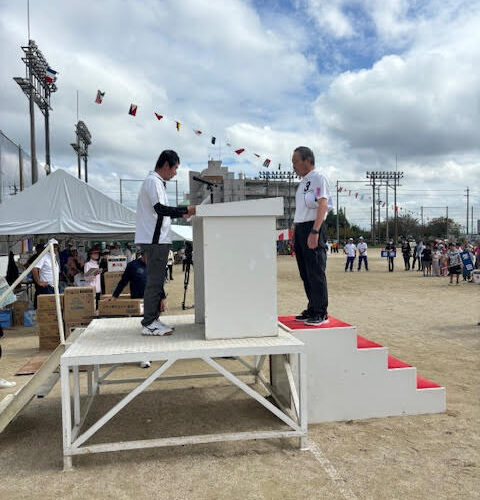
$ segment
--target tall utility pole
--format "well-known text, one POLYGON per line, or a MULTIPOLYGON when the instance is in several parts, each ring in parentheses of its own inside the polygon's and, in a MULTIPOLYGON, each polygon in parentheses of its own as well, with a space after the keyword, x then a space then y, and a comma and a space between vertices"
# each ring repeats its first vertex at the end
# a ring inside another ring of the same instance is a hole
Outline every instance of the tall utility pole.
POLYGON ((339 182, 337 179, 336 186, 336 239, 338 243, 339 241, 339 182))
POLYGON ((469 187, 467 187, 466 190, 467 205, 466 220, 466 235, 468 235, 469 231, 469 187))
POLYGON ((45 119, 45 159, 47 176, 51 169, 50 146, 49 113, 52 109, 50 105, 50 100, 51 94, 57 90, 55 83, 56 79, 56 72, 50 68, 45 58, 33 40, 29 40, 28 45, 21 47, 25 54, 22 60, 26 66, 26 78, 14 77, 15 81, 29 99, 31 156, 31 168, 32 184, 38 181, 38 171, 36 153, 35 127, 34 104, 37 104, 45 119))
POLYGON ((388 209, 388 194, 389 184, 387 179, 386 184, 386 239, 388 242, 389 236, 389 228, 388 209))

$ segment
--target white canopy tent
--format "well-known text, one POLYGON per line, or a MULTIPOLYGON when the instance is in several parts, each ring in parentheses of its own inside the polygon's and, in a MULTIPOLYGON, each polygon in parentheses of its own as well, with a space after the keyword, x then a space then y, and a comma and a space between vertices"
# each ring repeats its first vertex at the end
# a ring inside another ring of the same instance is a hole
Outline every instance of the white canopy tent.
MULTIPOLYGON (((135 212, 112 199, 98 190, 64 171, 59 169, 22 192, 0 204, 0 238, 4 241, 32 235, 53 235, 57 237, 66 236, 76 239, 100 240, 133 239, 135 231, 135 212)), ((172 225, 171 236, 173 241, 192 240, 192 227, 172 225)))

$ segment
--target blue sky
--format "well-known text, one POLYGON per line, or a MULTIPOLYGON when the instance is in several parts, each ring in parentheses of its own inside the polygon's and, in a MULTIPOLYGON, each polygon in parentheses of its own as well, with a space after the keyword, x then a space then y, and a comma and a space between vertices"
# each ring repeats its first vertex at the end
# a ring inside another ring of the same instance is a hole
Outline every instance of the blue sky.
MULTIPOLYGON (((55 165, 76 173, 76 160, 70 145, 76 120, 76 90, 80 97, 80 118, 86 122, 93 136, 90 157, 89 181, 118 200, 120 178, 143 178, 163 148, 177 149, 183 162, 178 178, 180 192, 187 191, 188 168, 201 170, 210 156, 219 157, 220 148, 209 146, 209 135, 218 137, 223 162, 234 171, 255 175, 264 168, 252 155, 253 151, 272 159, 272 163, 289 169, 292 148, 309 144, 316 153, 318 167, 327 174, 333 187, 337 179, 365 180, 365 170, 395 168, 395 156, 406 177, 399 196, 399 205, 418 214, 421 207, 448 203, 455 218, 464 225, 466 208, 462 190, 471 186, 476 216, 480 215, 480 188, 474 186, 480 167, 478 132, 480 128, 480 3, 460 0, 298 0, 294 1, 202 0, 117 0, 93 1, 30 0, 32 35, 52 66, 59 71, 58 91, 52 98, 52 157, 55 165), (93 102, 98 88, 107 92, 101 107, 93 102), (139 105, 136 119, 127 115, 131 102, 139 105), (238 157, 224 143, 247 150, 238 157), (168 120, 155 121, 153 110, 165 115, 168 120), (207 137, 196 137, 193 127, 209 133, 207 137), (172 120, 184 123, 179 135, 172 120)), ((26 42, 26 1, 0 0, 0 129, 16 142, 29 145, 27 101, 11 78, 23 74, 20 45, 26 42)), ((369 226, 369 204, 342 195, 341 202, 356 223, 369 226)), ((43 127, 37 113, 38 158, 43 161, 43 127)), ((134 203, 134 192, 127 203, 134 203)))

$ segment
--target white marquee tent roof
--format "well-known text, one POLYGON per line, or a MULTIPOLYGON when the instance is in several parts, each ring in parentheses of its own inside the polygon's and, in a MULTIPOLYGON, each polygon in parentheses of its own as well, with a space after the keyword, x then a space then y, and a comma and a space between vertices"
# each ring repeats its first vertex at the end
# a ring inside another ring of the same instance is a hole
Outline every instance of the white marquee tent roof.
MULTIPOLYGON (((47 235, 68 235, 73 237, 89 239, 120 239, 128 235, 132 238, 135 232, 135 212, 119 203, 63 170, 59 169, 22 192, 0 204, 0 235, 4 239, 8 236, 47 235)), ((172 240, 191 240, 192 234, 190 227, 172 225, 172 240), (181 228, 178 234, 175 228, 181 228)))

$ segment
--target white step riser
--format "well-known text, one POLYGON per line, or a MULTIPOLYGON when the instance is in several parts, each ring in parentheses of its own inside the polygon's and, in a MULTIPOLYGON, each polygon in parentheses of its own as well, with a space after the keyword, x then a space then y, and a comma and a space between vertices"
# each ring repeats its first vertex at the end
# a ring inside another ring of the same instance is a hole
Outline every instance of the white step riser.
MULTIPOLYGON (((308 409, 309 423, 315 423, 403 415, 444 412, 446 407, 445 388, 416 390, 416 371, 414 367, 389 370, 387 364, 388 352, 386 348, 377 348, 357 349, 356 327, 301 331, 290 331, 293 335, 306 344, 307 348, 308 392, 308 409)), ((274 386, 285 399, 288 393, 278 360, 273 361, 274 386)))

